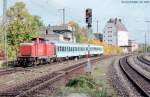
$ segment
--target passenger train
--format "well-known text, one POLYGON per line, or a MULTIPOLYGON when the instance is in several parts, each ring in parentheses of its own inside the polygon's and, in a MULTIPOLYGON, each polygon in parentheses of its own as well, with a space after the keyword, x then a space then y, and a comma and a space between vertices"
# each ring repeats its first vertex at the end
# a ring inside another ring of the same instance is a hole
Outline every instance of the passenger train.
POLYGON ((31 43, 21 43, 19 47, 19 54, 17 60, 20 65, 25 66, 31 66, 44 63, 50 63, 54 61, 58 61, 66 59, 75 58, 86 57, 89 51, 89 53, 91 56, 95 56, 102 55, 103 53, 103 46, 100 46, 89 44, 90 45, 86 44, 72 43, 54 42, 47 41, 46 39, 37 37, 38 38, 33 38, 31 43), (89 50, 88 49, 88 45, 89 46, 89 50))

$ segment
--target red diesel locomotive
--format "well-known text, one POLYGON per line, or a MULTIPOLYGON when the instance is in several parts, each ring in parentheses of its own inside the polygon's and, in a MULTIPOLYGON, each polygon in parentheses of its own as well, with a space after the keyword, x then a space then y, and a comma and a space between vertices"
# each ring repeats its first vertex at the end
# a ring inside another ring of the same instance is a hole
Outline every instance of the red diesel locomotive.
POLYGON ((48 59, 55 57, 55 51, 54 51, 55 49, 53 44, 47 42, 45 39, 41 38, 33 38, 31 43, 21 43, 19 49, 19 55, 18 60, 17 58, 19 64, 26 66, 27 64, 32 66, 32 65, 36 64, 40 64, 46 62, 50 62, 50 60, 48 59))

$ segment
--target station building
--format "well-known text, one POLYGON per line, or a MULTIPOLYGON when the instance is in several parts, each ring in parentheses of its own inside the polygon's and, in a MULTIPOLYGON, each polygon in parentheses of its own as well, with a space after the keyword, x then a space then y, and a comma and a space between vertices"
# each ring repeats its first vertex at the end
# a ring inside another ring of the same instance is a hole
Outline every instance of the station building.
POLYGON ((50 41, 55 41, 66 42, 70 42, 75 43, 76 41, 75 37, 74 36, 74 30, 73 32, 72 27, 64 25, 59 25, 55 26, 50 26, 42 28, 41 29, 41 33, 42 31, 41 36, 42 37, 50 41))

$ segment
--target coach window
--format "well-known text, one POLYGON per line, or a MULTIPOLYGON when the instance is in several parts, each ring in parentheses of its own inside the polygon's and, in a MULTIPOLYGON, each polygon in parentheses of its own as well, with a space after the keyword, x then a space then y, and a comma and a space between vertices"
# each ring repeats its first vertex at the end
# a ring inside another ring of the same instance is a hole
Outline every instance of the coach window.
POLYGON ((68 47, 69 48, 68 46, 66 51, 68 51, 68 47))
POLYGON ((63 46, 61 46, 61 51, 63 51, 63 46))
POLYGON ((63 47, 63 51, 65 51, 65 47, 63 47))
POLYGON ((64 49, 63 51, 65 51, 65 46, 64 49))
POLYGON ((60 45, 60 51, 62 51, 62 47, 60 45))
POLYGON ((63 47, 61 45, 61 50, 59 51, 63 51, 63 47))
POLYGON ((62 45, 62 53, 64 51, 64 47, 62 45))
POLYGON ((68 47, 66 47, 66 53, 68 51, 68 47))
POLYGON ((61 51, 61 45, 59 48, 59 51, 61 51))
POLYGON ((60 48, 56 47, 57 49, 55 50, 59 51, 59 49, 60 48))
POLYGON ((60 51, 60 47, 58 45, 57 49, 58 47, 58 51, 60 51))
POLYGON ((63 47, 63 51, 65 51, 65 47, 63 47))
POLYGON ((58 46, 58 51, 62 50, 60 49, 62 48, 58 46))
POLYGON ((59 48, 59 51, 61 51, 61 45, 59 48))

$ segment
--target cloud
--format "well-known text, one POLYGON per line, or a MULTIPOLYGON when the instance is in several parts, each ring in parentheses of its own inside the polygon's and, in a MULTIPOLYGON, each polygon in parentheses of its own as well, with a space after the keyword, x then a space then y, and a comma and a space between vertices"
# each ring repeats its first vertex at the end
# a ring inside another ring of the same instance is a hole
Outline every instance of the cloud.
MULTIPOLYGON (((145 29, 145 25, 146 26, 144 21, 150 16, 149 9, 150 11, 150 4, 123 4, 122 5, 121 0, 8 0, 8 5, 10 6, 17 2, 21 1, 25 3, 28 9, 32 14, 41 16, 45 24, 52 24, 50 25, 56 24, 61 22, 62 18, 62 13, 57 10, 64 7, 66 10, 66 19, 67 21, 72 20, 76 21, 83 26, 85 26, 85 9, 88 8, 92 8, 93 10, 93 23, 94 27, 92 28, 96 28, 95 22, 94 21, 98 20, 100 21, 99 26, 100 24, 100 31, 102 31, 108 19, 112 17, 114 18, 117 17, 121 17, 123 21, 123 22, 129 31, 129 36, 131 39, 134 38, 140 40, 138 41, 143 41, 141 37, 141 39, 138 39, 142 36, 138 34, 141 31, 137 31, 138 28, 142 28, 145 29)), ((0 0, 0 17, 2 14, 2 0, 0 0)), ((143 37, 143 32, 142 35, 143 37)))

